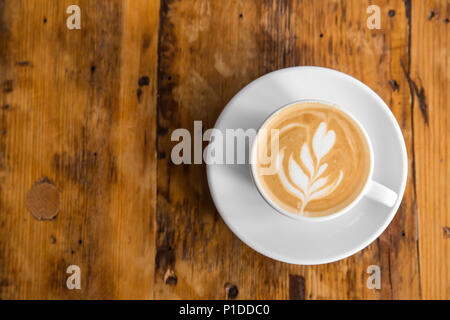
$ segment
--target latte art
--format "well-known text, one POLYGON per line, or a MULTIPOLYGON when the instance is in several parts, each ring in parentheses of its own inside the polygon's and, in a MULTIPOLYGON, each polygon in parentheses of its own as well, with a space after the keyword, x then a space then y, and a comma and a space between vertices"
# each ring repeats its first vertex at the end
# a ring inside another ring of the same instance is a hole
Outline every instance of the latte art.
POLYGON ((294 182, 295 186, 290 183, 282 165, 284 158, 284 149, 279 155, 277 163, 277 171, 281 182, 285 188, 297 196, 301 200, 302 204, 299 214, 303 214, 305 208, 309 201, 322 198, 332 193, 339 185, 342 180, 343 174, 342 170, 339 171, 339 176, 335 181, 330 183, 328 177, 321 177, 328 167, 327 163, 320 164, 322 159, 330 150, 334 144, 335 140, 335 134, 332 130, 326 133, 326 125, 323 121, 319 126, 313 138, 313 148, 316 161, 313 160, 307 143, 304 143, 299 157, 309 173, 305 174, 301 167, 291 155, 289 159, 288 172, 290 180, 294 182))
POLYGON ((370 167, 370 157, 369 150, 365 136, 357 124, 346 114, 337 108, 316 102, 295 104, 274 115, 263 127, 267 135, 258 135, 257 140, 258 151, 270 155, 271 162, 257 162, 256 166, 258 179, 266 195, 278 206, 289 212, 301 215, 314 217, 323 216, 334 213, 344 208, 354 200, 361 192, 368 178, 370 167), (273 148, 274 140, 273 129, 278 130, 277 135, 278 148, 273 148), (271 171, 267 171, 268 167, 276 168, 271 171), (278 154, 269 154, 277 151, 278 154))

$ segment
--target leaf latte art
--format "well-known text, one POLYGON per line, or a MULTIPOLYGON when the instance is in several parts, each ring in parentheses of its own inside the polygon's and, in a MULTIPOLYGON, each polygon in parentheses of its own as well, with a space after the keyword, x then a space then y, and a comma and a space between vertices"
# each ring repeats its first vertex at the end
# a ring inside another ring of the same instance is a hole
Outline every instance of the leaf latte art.
POLYGON ((338 179, 330 184, 327 177, 321 177, 328 167, 327 163, 321 164, 321 160, 330 150, 334 144, 335 140, 335 134, 333 130, 326 133, 326 124, 322 122, 316 132, 313 139, 313 146, 316 162, 313 160, 307 143, 303 144, 300 158, 304 165, 308 170, 308 174, 305 174, 302 169, 293 158, 292 155, 289 159, 288 173, 295 186, 292 185, 287 177, 283 166, 280 166, 284 158, 284 150, 279 154, 277 165, 277 170, 280 180, 286 189, 290 191, 301 199, 302 203, 299 214, 303 214, 305 208, 309 201, 321 198, 333 192, 341 182, 343 174, 340 170, 338 179))
POLYGON ((258 135, 257 140, 259 152, 266 153, 270 159, 269 163, 262 161, 256 164, 258 179, 264 192, 276 205, 285 210, 296 214, 313 217, 325 216, 336 212, 344 208, 349 204, 360 194, 366 183, 370 169, 370 158, 369 149, 364 135, 358 125, 346 114, 335 107, 316 102, 305 102, 290 106, 277 113, 266 122, 263 128, 268 135, 258 135), (276 138, 278 148, 272 148, 276 138), (276 168, 271 171, 267 171, 268 167, 276 168), (277 135, 273 134, 273 129, 277 129, 277 135))

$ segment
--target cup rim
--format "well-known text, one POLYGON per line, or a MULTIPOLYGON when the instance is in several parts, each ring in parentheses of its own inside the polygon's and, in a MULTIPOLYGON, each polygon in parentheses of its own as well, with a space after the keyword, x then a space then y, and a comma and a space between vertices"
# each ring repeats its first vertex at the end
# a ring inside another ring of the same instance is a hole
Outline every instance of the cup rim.
POLYGON ((327 221, 341 216, 351 210, 360 200, 366 194, 373 176, 374 166, 374 154, 372 144, 369 135, 359 120, 339 105, 326 100, 318 99, 299 99, 284 105, 274 111, 266 117, 258 129, 252 144, 250 151, 250 166, 251 176, 256 188, 263 199, 276 211, 281 214, 295 220, 301 220, 313 222, 327 221), (300 103, 320 103, 337 109, 344 113, 352 119, 363 133, 369 150, 370 164, 369 173, 367 176, 365 184, 361 191, 355 199, 345 207, 334 213, 325 216, 317 217, 310 217, 297 215, 281 208, 273 201, 268 196, 260 184, 259 179, 256 173, 256 150, 259 133, 269 120, 282 111, 287 108, 300 103))

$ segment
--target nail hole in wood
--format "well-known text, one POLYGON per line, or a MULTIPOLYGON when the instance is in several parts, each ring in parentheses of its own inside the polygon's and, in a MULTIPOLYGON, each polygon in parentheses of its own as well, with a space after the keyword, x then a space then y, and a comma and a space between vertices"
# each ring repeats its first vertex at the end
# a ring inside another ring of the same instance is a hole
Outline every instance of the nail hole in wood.
POLYGON ((443 231, 445 239, 446 238, 450 238, 450 228, 446 226, 444 228, 443 226, 443 231))
POLYGON ((138 80, 138 84, 140 87, 144 86, 148 86, 150 84, 150 80, 148 76, 143 76, 138 80))
POLYGON ((396 80, 393 79, 389 81, 389 85, 390 85, 393 91, 397 91, 399 90, 399 86, 396 80))
POLYGON ((227 298, 230 299, 235 299, 238 295, 239 291, 236 285, 229 283, 225 283, 224 288, 225 286, 226 294, 227 298))
POLYGON ((166 272, 164 276, 164 283, 167 285, 171 285, 175 286, 177 283, 177 277, 174 271, 174 270, 169 268, 166 272))
POLYGON ((429 13, 428 20, 431 21, 429 20, 433 19, 434 15, 435 17, 435 12, 434 11, 430 11, 429 13))

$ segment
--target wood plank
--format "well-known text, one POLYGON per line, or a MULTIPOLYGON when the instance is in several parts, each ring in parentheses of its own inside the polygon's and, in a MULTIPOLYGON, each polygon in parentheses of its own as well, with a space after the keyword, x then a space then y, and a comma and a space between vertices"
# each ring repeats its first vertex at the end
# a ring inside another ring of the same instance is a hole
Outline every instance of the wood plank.
POLYGON ((415 199, 412 184, 408 184, 403 203, 392 224, 380 238, 366 249, 351 257, 333 264, 303 267, 289 265, 274 261, 255 252, 239 241, 224 224, 215 209, 209 194, 203 165, 175 166, 170 161, 170 153, 174 143, 170 141, 170 133, 177 128, 187 128, 192 132, 194 120, 202 120, 204 129, 211 127, 228 100, 250 81, 267 72, 294 65, 317 65, 337 69, 358 78, 374 89, 391 107, 403 130, 409 155, 412 149, 412 134, 408 82, 400 65, 409 63, 408 47, 409 35, 407 8, 402 0, 378 1, 382 14, 382 30, 370 30, 366 28, 367 8, 372 1, 222 1, 197 0, 193 1, 162 1, 159 80, 160 98, 158 109, 158 176, 155 298, 201 298, 220 299, 228 297, 230 284, 238 289, 237 299, 279 299, 296 298, 317 299, 357 299, 419 298, 419 290, 415 199), (382 273, 382 289, 373 291, 366 288, 367 268, 371 264, 380 265, 382 273), (177 283, 165 283, 164 276, 169 273, 177 278, 177 283), (395 15, 388 16, 389 10, 395 10, 395 15))
POLYGON ((107 0, 95 1, 81 0, 77 2, 82 11, 82 29, 70 31, 66 27, 66 8, 73 3, 67 0, 12 1, 2 0, 0 4, 1 37, 0 42, 0 83, 10 89, 0 92, 2 118, 0 188, 0 298, 41 299, 66 298, 153 298, 155 230, 156 158, 155 148, 157 47, 159 20, 159 5, 158 1, 107 0), (26 192, 44 176, 53 183, 61 195, 61 210, 54 221, 37 221, 25 207, 26 192), (71 263, 81 267, 81 290, 69 291, 66 287, 66 269, 71 263), (148 76, 148 84, 139 88, 138 81, 141 76, 148 76), (138 100, 137 89, 142 91, 138 100))
POLYGON ((424 299, 450 299, 450 237, 446 228, 450 227, 450 185, 449 181, 450 173, 450 148, 447 143, 450 135, 450 124, 448 115, 450 83, 450 58, 448 53, 450 44, 449 22, 450 14, 450 3, 446 1, 417 1, 413 3, 412 14, 411 68, 410 72, 412 92, 414 96, 413 105, 416 176, 416 185, 419 219, 419 244, 422 293, 424 299))
POLYGON ((46 0, 26 1, 2 0, 0 4, 0 111, 2 115, 0 144, 0 298, 228 298, 331 298, 419 298, 449 299, 448 200, 449 150, 443 137, 448 136, 446 113, 448 88, 448 4, 445 0, 424 2, 393 0, 376 3, 382 8, 382 29, 371 31, 365 28, 367 1, 287 2, 267 1, 210 2, 206 1, 162 1, 159 83, 156 82, 159 15, 159 3, 155 1, 79 1, 83 14, 82 31, 68 31, 65 27, 67 1, 46 0), (388 230, 370 247, 350 258, 324 266, 298 267, 275 262, 256 253, 240 242, 221 221, 210 199, 203 166, 177 167, 170 163, 170 131, 184 126, 192 130, 193 120, 204 120, 205 129, 211 127, 225 104, 246 83, 267 72, 292 65, 320 65, 344 71, 366 82, 388 103, 402 126, 410 158, 409 182, 401 208, 388 230), (38 222, 28 211, 25 204, 29 190, 38 182, 50 180, 61 196, 61 208, 55 220, 38 222), (82 272, 82 291, 67 291, 65 269, 71 264, 79 264, 82 272), (366 267, 376 263, 382 268, 382 289, 374 292, 366 288, 366 267), (157 84, 160 90, 158 133, 158 211, 155 225, 156 166, 155 151, 157 84), (419 106, 426 106, 428 123, 419 106), (419 276, 418 251, 420 255, 420 281, 419 276))

